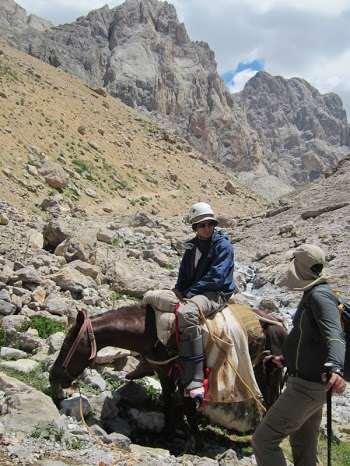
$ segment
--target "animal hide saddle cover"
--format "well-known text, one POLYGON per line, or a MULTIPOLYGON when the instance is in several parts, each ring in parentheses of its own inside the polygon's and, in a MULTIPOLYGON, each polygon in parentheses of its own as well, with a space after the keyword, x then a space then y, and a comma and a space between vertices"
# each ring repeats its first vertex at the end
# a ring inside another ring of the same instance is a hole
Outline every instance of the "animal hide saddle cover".
MULTIPOLYGON (((249 352, 248 339, 254 334, 258 339, 262 333, 258 318, 248 305, 230 304, 224 309, 202 323, 202 328, 206 358, 206 366, 210 368, 209 381, 208 401, 218 403, 229 403, 246 401, 254 397, 261 398, 261 394, 256 381, 249 352)), ((152 304, 156 316, 157 334, 160 341, 166 346, 175 329, 175 314, 170 311, 174 308, 175 300, 169 307, 169 296, 165 296, 164 307, 157 294, 157 307, 162 310, 157 311, 154 300, 147 299, 147 304, 152 304)), ((170 292, 172 298, 174 293, 170 292)))

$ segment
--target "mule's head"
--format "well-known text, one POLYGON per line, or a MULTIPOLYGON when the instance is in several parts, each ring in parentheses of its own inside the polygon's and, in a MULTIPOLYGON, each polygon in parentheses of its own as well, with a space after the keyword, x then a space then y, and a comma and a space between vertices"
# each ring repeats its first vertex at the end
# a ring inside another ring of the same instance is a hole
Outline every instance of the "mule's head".
POLYGON ((74 326, 71 328, 63 342, 61 349, 58 356, 50 370, 49 377, 51 387, 54 399, 58 399, 60 393, 64 388, 68 388, 76 378, 80 376, 85 368, 89 365, 89 360, 91 353, 91 348, 87 332, 85 332, 79 337, 77 347, 72 353, 68 361, 67 356, 75 343, 87 317, 85 313, 79 310, 74 326))

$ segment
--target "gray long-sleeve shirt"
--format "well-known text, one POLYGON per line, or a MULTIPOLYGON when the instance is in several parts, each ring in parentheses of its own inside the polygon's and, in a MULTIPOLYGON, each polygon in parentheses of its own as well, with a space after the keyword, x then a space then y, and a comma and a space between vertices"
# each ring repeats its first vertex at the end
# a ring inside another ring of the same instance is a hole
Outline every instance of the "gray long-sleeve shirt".
POLYGON ((317 382, 321 382, 321 375, 324 371, 324 363, 331 363, 336 369, 344 370, 345 348, 345 339, 340 320, 339 310, 337 309, 338 300, 327 284, 319 284, 304 293, 293 320, 293 328, 287 338, 284 346, 283 353, 286 359, 286 363, 290 374, 295 374, 306 380, 317 382))

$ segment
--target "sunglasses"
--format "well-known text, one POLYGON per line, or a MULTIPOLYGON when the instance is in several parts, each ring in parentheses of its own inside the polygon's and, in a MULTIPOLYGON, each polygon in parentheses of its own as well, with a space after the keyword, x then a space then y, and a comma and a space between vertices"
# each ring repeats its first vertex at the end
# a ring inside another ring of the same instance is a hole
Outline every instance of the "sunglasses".
POLYGON ((216 223, 208 221, 210 222, 205 222, 197 223, 196 225, 196 229, 201 229, 207 227, 209 228, 215 226, 215 224, 216 223))

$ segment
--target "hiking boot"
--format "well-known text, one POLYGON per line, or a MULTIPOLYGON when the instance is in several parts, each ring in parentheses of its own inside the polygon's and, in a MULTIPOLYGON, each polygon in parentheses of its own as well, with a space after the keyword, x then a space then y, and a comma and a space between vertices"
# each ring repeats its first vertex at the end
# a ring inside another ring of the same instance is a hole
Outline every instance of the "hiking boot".
POLYGON ((152 366, 150 365, 146 359, 142 358, 139 363, 137 367, 132 371, 128 373, 125 377, 128 380, 133 380, 142 378, 146 376, 150 376, 154 375, 154 371, 152 366))

